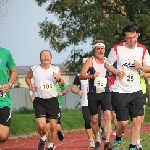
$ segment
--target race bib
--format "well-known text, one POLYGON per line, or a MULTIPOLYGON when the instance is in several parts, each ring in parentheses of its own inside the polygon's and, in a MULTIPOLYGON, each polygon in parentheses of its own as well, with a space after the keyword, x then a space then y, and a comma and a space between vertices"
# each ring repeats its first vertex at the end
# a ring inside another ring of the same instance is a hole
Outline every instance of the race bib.
POLYGON ((0 97, 3 98, 6 96, 6 93, 3 93, 0 89, 0 97))
POLYGON ((96 77, 94 81, 94 86, 96 86, 98 88, 105 88, 107 84, 107 78, 100 77, 96 77))
POLYGON ((43 80, 45 81, 41 81, 40 84, 41 90, 48 90, 48 91, 52 90, 54 86, 53 82, 52 82, 48 80, 43 80))
POLYGON ((107 84, 107 78, 100 77, 96 77, 94 81, 94 86, 96 86, 96 93, 101 93, 105 91, 104 87, 105 88, 107 84))
POLYGON ((122 81, 122 82, 127 83, 133 83, 137 82, 137 72, 131 71, 125 71, 125 75, 122 81))

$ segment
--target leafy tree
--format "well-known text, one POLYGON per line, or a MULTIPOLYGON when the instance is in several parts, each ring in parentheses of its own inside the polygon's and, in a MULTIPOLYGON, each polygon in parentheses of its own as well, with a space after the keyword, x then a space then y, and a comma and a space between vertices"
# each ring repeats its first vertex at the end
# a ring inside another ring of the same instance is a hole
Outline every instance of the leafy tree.
MULTIPOLYGON (((47 19, 39 24, 40 28, 40 33, 39 31, 41 37, 48 41, 52 49, 59 53, 63 51, 68 47, 72 45, 76 46, 87 42, 87 39, 91 39, 90 40, 91 45, 95 39, 101 39, 105 41, 106 49, 106 56, 109 52, 111 47, 115 44, 120 42, 123 38, 121 34, 121 31, 124 26, 128 24, 135 24, 137 27, 140 33, 139 41, 143 43, 150 49, 150 1, 148 0, 104 0, 35 0, 39 6, 49 3, 46 9, 47 12, 53 14, 58 19, 59 23, 58 25, 47 19)), ((72 71, 79 70, 81 65, 82 58, 88 56, 92 55, 92 48, 93 47, 89 48, 89 53, 84 53, 83 50, 78 49, 74 49, 70 51, 70 56, 66 59, 65 63, 71 72, 72 71)))
POLYGON ((8 12, 5 10, 4 11, 4 6, 10 1, 8 0, 0 0, 0 24, 2 24, 2 23, 5 19, 7 15, 8 12))

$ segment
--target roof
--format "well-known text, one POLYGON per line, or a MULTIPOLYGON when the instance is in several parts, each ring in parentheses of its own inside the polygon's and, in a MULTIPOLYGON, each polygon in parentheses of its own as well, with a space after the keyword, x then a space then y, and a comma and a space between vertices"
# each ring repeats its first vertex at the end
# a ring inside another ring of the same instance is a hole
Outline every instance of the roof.
MULTIPOLYGON (((19 75, 27 75, 27 74, 30 70, 32 66, 17 66, 18 74, 19 75)), ((68 72, 68 70, 65 66, 64 64, 54 64, 54 66, 56 66, 60 67, 61 72, 64 73, 68 72)))

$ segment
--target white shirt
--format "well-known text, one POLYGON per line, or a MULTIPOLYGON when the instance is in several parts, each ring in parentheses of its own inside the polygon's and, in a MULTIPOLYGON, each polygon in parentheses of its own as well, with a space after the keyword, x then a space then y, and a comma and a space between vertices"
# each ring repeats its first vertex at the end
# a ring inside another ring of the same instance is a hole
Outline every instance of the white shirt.
POLYGON ((88 80, 80 80, 81 86, 81 90, 83 93, 83 95, 81 97, 81 106, 88 106, 88 101, 87 97, 88 89, 88 80))
POLYGON ((116 45, 112 48, 106 61, 106 64, 111 65, 113 65, 117 60, 117 69, 126 73, 126 76, 121 81, 117 76, 113 86, 112 84, 111 89, 113 92, 126 93, 131 93, 136 92, 141 90, 140 82, 140 78, 139 71, 133 66, 134 64, 134 60, 138 61, 141 64, 150 66, 149 56, 148 52, 144 46, 138 43, 136 45, 134 49, 130 49, 125 47, 125 43, 121 43, 117 45, 116 45), (145 50, 145 54, 144 52, 145 50))
POLYGON ((34 84, 36 88, 35 93, 34 92, 36 98, 37 97, 45 99, 48 99, 53 97, 57 97, 58 95, 56 87, 56 81, 53 76, 53 72, 58 73, 59 69, 58 67, 54 67, 53 65, 50 65, 50 68, 45 70, 46 69, 42 69, 40 65, 36 65, 38 66, 34 66, 31 68, 33 72, 34 84))

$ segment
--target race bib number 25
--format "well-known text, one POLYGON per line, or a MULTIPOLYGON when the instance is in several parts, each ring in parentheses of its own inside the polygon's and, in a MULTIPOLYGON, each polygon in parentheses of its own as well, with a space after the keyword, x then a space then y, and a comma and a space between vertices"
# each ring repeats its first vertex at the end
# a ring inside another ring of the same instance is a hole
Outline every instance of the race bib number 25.
POLYGON ((40 84, 41 90, 52 90, 53 88, 53 82, 52 82, 48 80, 43 80, 45 81, 41 81, 40 84))
POLYGON ((128 82, 132 83, 130 82, 135 83, 137 80, 137 73, 132 71, 126 71, 125 74, 126 74, 123 79, 124 84, 125 83, 130 83, 128 82))

